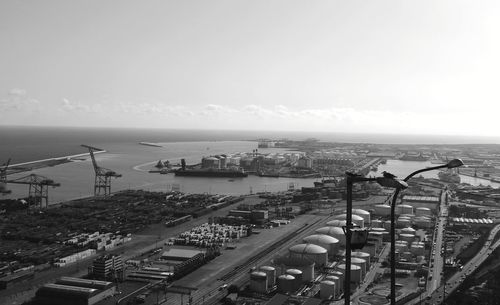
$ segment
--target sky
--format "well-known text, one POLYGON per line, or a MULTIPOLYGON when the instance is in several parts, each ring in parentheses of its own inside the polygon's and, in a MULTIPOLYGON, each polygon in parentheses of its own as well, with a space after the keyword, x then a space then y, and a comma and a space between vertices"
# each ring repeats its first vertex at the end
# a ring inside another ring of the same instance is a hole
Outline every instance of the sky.
POLYGON ((210 0, 109 1, 101 0, 1 0, 0 8, 0 125, 138 127, 145 128, 272 130, 370 133, 468 135, 498 136, 500 105, 500 1, 424 0, 415 1, 387 0, 376 1, 210 0))

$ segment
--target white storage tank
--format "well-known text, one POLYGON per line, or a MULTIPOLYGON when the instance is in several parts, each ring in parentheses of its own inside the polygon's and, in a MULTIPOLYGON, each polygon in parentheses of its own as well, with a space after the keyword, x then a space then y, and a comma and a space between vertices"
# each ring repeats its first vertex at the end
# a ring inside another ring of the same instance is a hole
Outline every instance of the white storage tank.
POLYGON ((346 220, 335 219, 330 221, 329 221, 325 224, 328 226, 341 227, 345 227, 346 225, 346 220))
POLYGON ((372 229, 375 228, 382 228, 383 226, 383 221, 376 219, 377 220, 372 220, 371 225, 372 229))
MULTIPOLYGON (((357 257, 351 257, 351 264, 354 265, 359 266, 361 269, 361 275, 363 279, 366 274, 367 270, 367 264, 365 260, 357 257)), ((344 258, 343 263, 345 263, 345 259, 344 258)))
POLYGON ((303 258, 293 258, 287 257, 285 258, 280 258, 276 260, 276 264, 281 265, 283 270, 290 269, 299 269, 302 273, 302 282, 311 282, 315 279, 314 269, 315 263, 310 260, 303 258))
POLYGON ((423 207, 419 207, 417 208, 416 209, 416 216, 431 216, 431 210, 429 208, 423 207))
MULTIPOLYGON (((361 227, 364 227, 364 221, 363 217, 359 216, 360 215, 353 214, 352 217, 352 223, 361 227)), ((334 218, 336 220, 343 220, 345 221, 347 216, 346 214, 335 215, 334 218)))
POLYGON ((344 275, 341 271, 337 270, 333 270, 335 271, 329 271, 328 274, 330 276, 334 276, 339 278, 340 283, 338 287, 339 293, 340 295, 340 291, 343 291, 344 279, 344 275))
POLYGON ((397 206, 396 207, 396 215, 405 214, 414 214, 414 211, 413 206, 411 206, 406 204, 402 204, 397 206))
POLYGON ((371 221, 371 217, 370 212, 367 211, 362 209, 354 209, 353 208, 352 213, 361 217, 364 219, 364 223, 366 226, 370 225, 371 221))
POLYGON ((401 258, 407 261, 411 261, 412 259, 412 253, 407 251, 405 253, 404 251, 401 255, 401 258))
POLYGON ((335 297, 340 295, 340 286, 343 285, 343 282, 341 282, 339 277, 332 275, 327 275, 324 280, 329 281, 331 281, 335 283, 335 297))
POLYGON ((427 228, 431 228, 432 224, 431 219, 426 217, 421 216, 423 217, 418 217, 414 219, 414 223, 416 227, 424 228, 429 229, 427 228))
POLYGON ((341 246, 345 246, 345 234, 342 228, 340 227, 326 226, 328 227, 323 227, 316 230, 315 231, 316 233, 329 235, 339 240, 339 242, 341 246))
MULTIPOLYGON (((351 265, 351 269, 350 273, 351 277, 351 282, 354 282, 357 286, 362 280, 362 272, 360 267, 356 265, 351 265)), ((344 264, 339 264, 337 267, 339 270, 340 271, 345 273, 346 271, 346 265, 344 264)))
POLYGON ((260 266, 260 271, 266 273, 267 277, 268 285, 268 287, 273 287, 276 283, 276 270, 274 267, 270 266, 262 266, 261 268, 260 266))
POLYGON ((324 300, 328 299, 331 297, 335 297, 335 283, 332 281, 322 281, 320 284, 320 298, 324 300))
POLYGON ((399 217, 397 221, 397 227, 398 227, 402 228, 411 226, 411 220, 409 218, 405 217, 399 217))
POLYGON ((359 251, 355 251, 350 255, 353 257, 357 257, 365 260, 367 265, 367 269, 369 269, 370 265, 370 254, 366 252, 359 251))
POLYGON ((300 288, 303 282, 302 277, 303 279, 303 274, 301 270, 297 269, 288 269, 287 271, 286 269, 286 274, 288 274, 294 277, 295 279, 293 286, 294 290, 294 291, 300 288))
POLYGON ((255 292, 262 293, 267 293, 267 288, 268 284, 267 283, 267 277, 266 273, 258 271, 257 271, 250 273, 250 289, 255 292))
POLYGON ((324 234, 314 234, 316 235, 311 235, 304 238, 303 241, 306 243, 308 243, 320 246, 326 249, 328 253, 329 257, 337 254, 339 247, 339 240, 334 237, 324 234))
POLYGON ((383 228, 387 230, 390 230, 391 226, 391 221, 389 220, 385 221, 384 220, 383 228))
POLYGON ((292 275, 284 274, 285 275, 280 275, 277 280, 278 291, 279 291, 284 294, 290 293, 294 292, 295 279, 292 275))
POLYGON ((413 254, 417 256, 422 256, 424 253, 424 247, 418 244, 413 243, 410 249, 412 253, 413 254))
POLYGON ((405 234, 409 234, 414 235, 416 234, 416 230, 411 227, 407 227, 402 229, 401 228, 401 233, 405 234))
POLYGON ((389 216, 391 213, 391 207, 388 205, 383 204, 379 204, 374 206, 374 213, 375 215, 384 216, 389 216))
POLYGON ((408 246, 407 242, 400 241, 396 241, 395 245, 395 249, 401 253, 405 251, 407 251, 408 247, 408 246))
POLYGON ((328 254, 326 249, 320 246, 312 244, 299 244, 293 246, 289 248, 290 257, 305 258, 310 260, 314 262, 318 266, 324 266, 327 262, 328 254))
POLYGON ((409 243, 413 242, 415 237, 415 235, 411 234, 407 234, 403 233, 399 235, 400 240, 405 241, 409 243))

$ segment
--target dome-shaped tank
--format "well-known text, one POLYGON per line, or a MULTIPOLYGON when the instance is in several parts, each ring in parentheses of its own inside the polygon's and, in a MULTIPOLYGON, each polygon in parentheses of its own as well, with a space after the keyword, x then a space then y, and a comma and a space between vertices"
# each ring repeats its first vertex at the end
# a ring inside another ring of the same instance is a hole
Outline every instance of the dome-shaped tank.
POLYGON ((431 214, 431 210, 429 208, 423 207, 420 207, 416 208, 416 216, 430 216, 431 214))
POLYGON ((328 274, 330 276, 335 276, 339 278, 339 281, 340 283, 338 287, 339 292, 338 296, 340 293, 340 291, 343 291, 344 279, 344 273, 338 270, 333 270, 335 271, 329 271, 328 274))
POLYGON ((328 299, 331 297, 335 297, 335 283, 332 281, 322 281, 320 284, 320 298, 324 300, 328 299))
POLYGON ((402 228, 411 226, 411 220, 409 218, 405 218, 401 217, 399 219, 398 217, 397 223, 397 227, 402 228))
POLYGON ((366 226, 370 225, 371 221, 371 216, 370 212, 367 211, 362 209, 354 209, 353 208, 352 213, 361 217, 364 219, 364 223, 366 226))
POLYGON ((418 245, 420 244, 413 243, 410 248, 410 250, 413 255, 420 256, 424 254, 424 246, 418 245))
POLYGON ((407 251, 408 247, 408 244, 405 242, 400 241, 396 241, 395 245, 395 249, 401 253, 407 251))
POLYGON ((260 269, 260 271, 266 273, 267 277, 268 285, 268 287, 273 287, 276 283, 276 270, 274 267, 270 266, 261 266, 260 269))
MULTIPOLYGON (((357 286, 362 280, 362 272, 360 267, 356 265, 351 265, 351 274, 350 272, 351 278, 351 282, 355 282, 357 286)), ((339 264, 337 267, 339 270, 340 271, 345 273, 346 271, 346 265, 344 264, 339 264)))
POLYGON ((315 279, 314 269, 315 263, 311 260, 304 258, 300 258, 282 257, 275 260, 275 264, 282 266, 282 270, 289 269, 299 269, 302 273, 302 282, 311 282, 315 279))
POLYGON ((306 243, 308 243, 320 246, 324 248, 328 251, 328 255, 331 256, 337 254, 339 246, 339 240, 329 235, 323 234, 314 234, 316 235, 311 235, 304 238, 303 241, 306 243))
POLYGON ((380 204, 374 206, 374 213, 375 215, 384 216, 389 216, 391 213, 391 207, 388 205, 380 204))
POLYGON ((333 275, 329 275, 325 277, 324 280, 329 281, 331 281, 335 283, 335 296, 339 296, 340 294, 340 286, 344 283, 342 282, 341 282, 339 277, 333 275))
POLYGON ((407 261, 411 261, 412 259, 412 253, 408 251, 406 251, 401 254, 401 258, 407 261))
MULTIPOLYGON (((364 221, 363 217, 359 216, 360 215, 353 214, 352 216, 352 220, 353 224, 357 225, 361 227, 364 227, 364 221)), ((347 215, 345 214, 340 214, 333 217, 335 218, 333 219, 338 220, 346 220, 347 215)))
POLYGON ((357 257, 365 260, 367 265, 367 269, 369 269, 370 265, 370 254, 366 252, 358 251, 354 251, 356 252, 352 252, 351 256, 353 257, 357 257))
POLYGON ((333 220, 329 221, 325 224, 328 226, 339 227, 345 227, 346 225, 346 220, 335 219, 333 220))
POLYGON ((250 289, 255 292, 262 293, 267 293, 267 285, 268 287, 267 281, 267 277, 266 273, 257 271, 250 273, 250 289))
POLYGON ((300 288, 303 282, 302 277, 303 279, 303 273, 301 270, 297 269, 289 269, 284 272, 294 277, 295 279, 295 281, 293 286, 294 290, 296 290, 300 288))
POLYGON ((329 235, 339 240, 339 242, 341 246, 345 246, 345 234, 342 228, 340 227, 326 226, 328 227, 323 227, 316 230, 315 231, 316 233, 329 235))
POLYGON ((384 220, 383 227, 384 229, 389 230, 390 230, 391 226, 391 221, 389 220, 385 221, 384 220))
POLYGON ((290 257, 307 258, 314 262, 317 266, 321 266, 327 264, 327 250, 320 246, 312 244, 298 244, 289 248, 290 257))
POLYGON ((413 207, 409 205, 405 204, 399 204, 401 205, 397 205, 395 209, 395 213, 396 215, 407 214, 413 214, 413 207))
MULTIPOLYGON (((363 279, 366 274, 367 270, 367 264, 365 260, 361 258, 355 257, 351 257, 351 264, 354 265, 359 266, 361 269, 361 276, 363 279)), ((345 263, 345 259, 344 258, 343 263, 345 263)))
POLYGON ((371 225, 372 229, 375 228, 382 228, 383 226, 383 221, 381 220, 376 219, 371 221, 371 225))
POLYGON ((403 233, 399 235, 400 240, 401 240, 405 241, 409 243, 413 242, 413 241, 415 237, 415 235, 411 234, 407 234, 403 233))
POLYGON ((278 291, 284 294, 291 293, 294 291, 295 279, 292 275, 284 274, 285 275, 280 275, 277 280, 278 291))
POLYGON ((401 233, 405 234, 409 234, 414 235, 416 234, 416 230, 410 227, 406 227, 406 228, 401 229, 401 233))
POLYGON ((432 225, 431 219, 427 217, 422 216, 414 219, 414 225, 417 227, 421 228, 425 228, 427 229, 431 227, 432 225))

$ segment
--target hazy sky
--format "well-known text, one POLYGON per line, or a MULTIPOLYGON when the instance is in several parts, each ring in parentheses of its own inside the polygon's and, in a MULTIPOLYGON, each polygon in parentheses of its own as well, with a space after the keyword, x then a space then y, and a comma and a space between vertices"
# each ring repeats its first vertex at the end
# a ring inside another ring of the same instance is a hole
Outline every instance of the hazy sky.
POLYGON ((346 1, 198 0, 159 1, 49 0, 1 0, 0 8, 0 124, 9 125, 137 126, 143 127, 284 130, 391 133, 497 135, 500 125, 500 1, 400 1, 346 1))

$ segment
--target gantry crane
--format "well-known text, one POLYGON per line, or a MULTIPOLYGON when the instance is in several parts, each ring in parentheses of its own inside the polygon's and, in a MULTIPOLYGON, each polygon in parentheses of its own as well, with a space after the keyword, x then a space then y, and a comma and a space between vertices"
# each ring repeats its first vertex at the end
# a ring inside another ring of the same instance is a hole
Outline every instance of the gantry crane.
POLYGON ((11 193, 11 191, 7 189, 6 182, 7 184, 7 170, 11 160, 10 157, 7 162, 2 165, 2 167, 0 167, 0 193, 2 194, 6 194, 11 193))
POLYGON ((56 187, 60 186, 60 183, 56 183, 52 180, 42 176, 34 174, 30 174, 30 175, 23 177, 11 180, 6 180, 6 183, 17 184, 29 184, 28 206, 33 205, 38 206, 41 208, 43 207, 43 203, 45 200, 45 207, 49 206, 48 205, 48 186, 56 187))
POLYGON ((110 195, 111 191, 111 178, 118 178, 122 176, 122 175, 115 172, 111 170, 98 166, 93 152, 94 150, 99 151, 101 150, 91 146, 85 145, 80 145, 83 147, 88 148, 92 161, 95 173, 94 196, 101 195, 102 190, 104 196, 110 195))

